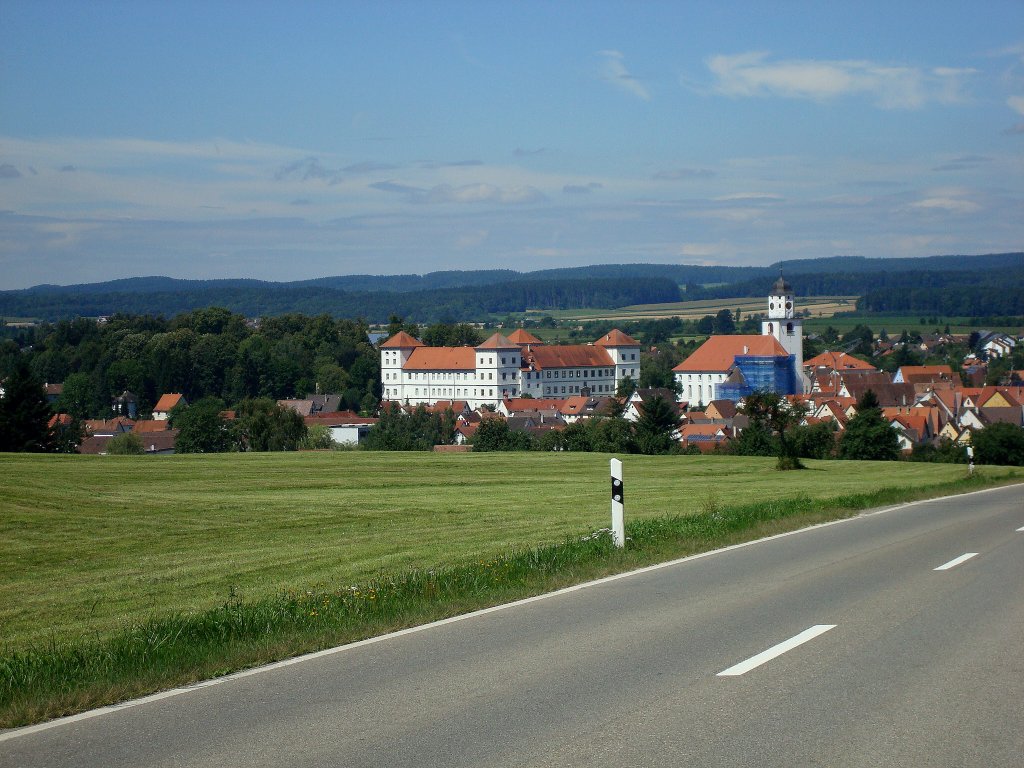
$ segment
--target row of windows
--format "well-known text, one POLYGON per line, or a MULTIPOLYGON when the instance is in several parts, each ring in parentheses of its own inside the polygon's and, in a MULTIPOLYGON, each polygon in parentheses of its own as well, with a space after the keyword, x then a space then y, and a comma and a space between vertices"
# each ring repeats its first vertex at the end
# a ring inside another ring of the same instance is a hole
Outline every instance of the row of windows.
MULTIPOLYGON (((420 397, 495 397, 495 389, 473 388, 428 388, 424 387, 421 394, 421 388, 415 388, 413 396, 420 397)), ((401 398, 400 388, 385 388, 384 393, 385 398, 401 398)), ((512 397, 516 396, 516 388, 507 392, 512 397)))

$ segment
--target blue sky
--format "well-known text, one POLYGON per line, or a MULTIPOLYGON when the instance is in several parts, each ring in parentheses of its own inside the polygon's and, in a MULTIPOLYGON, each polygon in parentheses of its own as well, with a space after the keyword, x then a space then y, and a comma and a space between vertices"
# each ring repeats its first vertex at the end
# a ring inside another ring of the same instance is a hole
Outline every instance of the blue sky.
POLYGON ((241 277, 280 280, 359 273, 400 273, 499 267, 523 270, 615 262, 747 265, 832 255, 913 256, 1024 250, 1024 2, 489 2, 58 2, 6 0, 0 6, 0 289, 158 274, 190 278, 241 277))

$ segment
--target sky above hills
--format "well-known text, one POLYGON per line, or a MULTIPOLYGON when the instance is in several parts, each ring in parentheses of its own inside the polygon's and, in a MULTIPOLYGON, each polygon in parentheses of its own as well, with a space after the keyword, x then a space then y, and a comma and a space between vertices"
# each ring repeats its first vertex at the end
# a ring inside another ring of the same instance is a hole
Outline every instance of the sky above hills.
POLYGON ((284 280, 357 273, 400 273, 497 267, 523 270, 615 262, 763 265, 777 260, 837 255, 900 256, 1024 250, 1024 2, 569 2, 205 2, 5 0, 0 8, 0 290, 155 274, 195 278, 238 277, 284 280))

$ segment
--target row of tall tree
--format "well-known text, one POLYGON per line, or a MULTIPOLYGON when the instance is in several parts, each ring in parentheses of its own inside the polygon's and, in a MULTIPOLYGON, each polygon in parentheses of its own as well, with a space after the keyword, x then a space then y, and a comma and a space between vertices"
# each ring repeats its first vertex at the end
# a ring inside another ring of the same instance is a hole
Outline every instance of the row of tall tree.
POLYGON ((83 318, 38 326, 31 331, 0 342, 0 379, 8 375, 20 361, 26 360, 33 374, 46 383, 63 383, 65 389, 56 409, 80 419, 110 417, 112 400, 127 390, 136 396, 140 415, 149 412, 163 393, 183 393, 189 402, 212 396, 231 406, 253 398, 279 399, 301 397, 314 392, 340 394, 345 409, 372 411, 380 400, 379 355, 367 337, 367 323, 321 316, 288 315, 264 318, 252 326, 242 316, 214 306, 167 319, 145 315, 115 315, 106 324, 83 318))

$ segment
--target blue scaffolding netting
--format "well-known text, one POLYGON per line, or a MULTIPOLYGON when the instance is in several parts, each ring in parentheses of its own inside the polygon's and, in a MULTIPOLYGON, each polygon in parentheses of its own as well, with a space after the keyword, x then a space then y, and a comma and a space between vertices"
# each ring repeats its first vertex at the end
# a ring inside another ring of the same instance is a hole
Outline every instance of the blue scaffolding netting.
POLYGON ((762 356, 748 355, 737 355, 734 360, 734 364, 741 374, 741 381, 730 380, 717 385, 717 398, 737 402, 757 390, 768 390, 783 395, 797 393, 795 363, 795 355, 762 356))

